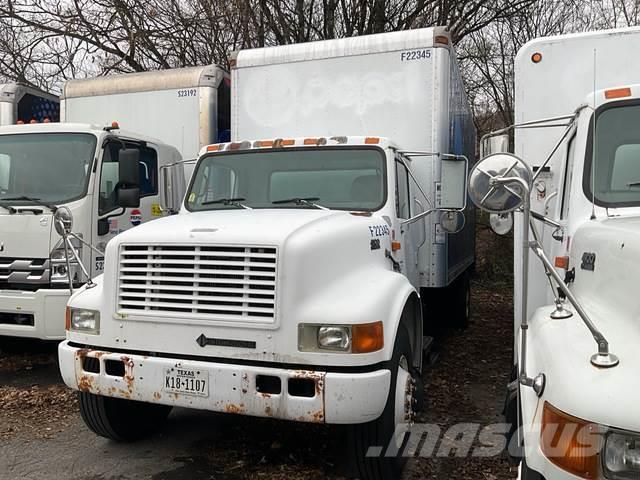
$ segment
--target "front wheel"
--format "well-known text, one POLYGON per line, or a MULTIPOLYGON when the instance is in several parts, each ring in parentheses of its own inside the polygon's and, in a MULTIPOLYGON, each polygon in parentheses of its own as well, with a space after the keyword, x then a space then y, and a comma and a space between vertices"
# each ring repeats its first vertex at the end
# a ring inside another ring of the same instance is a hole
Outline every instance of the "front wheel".
POLYGON ((163 405, 147 403, 80 392, 79 397, 79 405, 82 418, 88 428, 98 435, 116 441, 131 441, 143 438, 156 431, 164 422, 171 411, 171 407, 163 405))
POLYGON ((394 352, 388 367, 391 371, 391 381, 390 390, 385 408, 381 416, 372 422, 350 426, 350 450, 354 465, 354 474, 361 480, 398 480, 406 463, 406 458, 402 455, 408 439, 406 434, 396 435, 396 427, 405 424, 411 424, 414 419, 417 400, 416 385, 422 385, 416 377, 420 373, 412 368, 412 350, 408 335, 404 327, 400 327, 394 347, 394 352))

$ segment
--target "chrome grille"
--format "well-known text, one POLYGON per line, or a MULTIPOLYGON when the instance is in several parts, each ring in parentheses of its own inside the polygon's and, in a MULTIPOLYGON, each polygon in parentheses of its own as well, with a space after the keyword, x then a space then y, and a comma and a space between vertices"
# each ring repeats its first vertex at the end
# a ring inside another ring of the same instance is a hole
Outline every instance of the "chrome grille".
POLYGON ((275 319, 277 252, 275 247, 245 246, 143 245, 122 245, 120 249, 118 303, 119 313, 166 316, 219 321, 238 321, 262 323, 273 323, 275 319))
POLYGON ((0 257, 0 288, 12 288, 12 286, 18 286, 31 285, 38 286, 44 284, 48 284, 50 279, 50 259, 18 258, 0 257))

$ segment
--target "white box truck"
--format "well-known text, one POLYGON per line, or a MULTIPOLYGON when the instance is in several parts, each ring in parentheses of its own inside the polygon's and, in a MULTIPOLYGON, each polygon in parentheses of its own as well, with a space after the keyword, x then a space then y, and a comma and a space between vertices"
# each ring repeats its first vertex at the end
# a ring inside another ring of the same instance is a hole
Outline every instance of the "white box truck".
POLYGON ((59 100, 56 96, 21 83, 14 82, 10 83, 0 84, 0 126, 5 125, 12 125, 19 122, 23 123, 40 122, 48 121, 53 122, 58 122, 60 114, 59 100))
MULTIPOLYGON (((507 232, 512 224, 507 211, 516 209, 515 250, 515 344, 513 374, 506 401, 506 415, 513 428, 513 454, 521 458, 520 478, 529 480, 584 479, 640 479, 640 420, 637 409, 640 403, 639 350, 637 282, 640 269, 640 97, 640 64, 629 60, 640 47, 640 29, 633 28, 536 39, 520 49, 515 62, 515 125, 505 130, 515 132, 515 156, 498 152, 479 162, 470 177, 470 196, 483 208, 496 213, 491 219, 498 231, 507 232)), ((504 144, 489 139, 505 132, 489 135, 486 144, 504 144)))
MULTIPOLYGON (((139 438, 158 426, 174 406, 306 422, 348 424, 356 476, 365 479, 398 479, 403 462, 398 456, 396 428, 411 422, 421 395, 423 320, 437 304, 420 305, 422 289, 451 284, 473 262, 473 244, 460 241, 460 251, 445 231, 459 231, 464 217, 467 157, 474 149, 474 132, 454 53, 445 28, 433 28, 238 52, 232 73, 233 141, 203 148, 180 213, 123 233, 107 246, 104 275, 96 279, 97 287, 77 292, 68 302, 68 337, 59 347, 59 365, 66 385, 80 391, 81 414, 87 426, 97 434, 116 440, 139 438)), ((452 314, 466 315, 463 302, 450 308, 452 314)))
MULTIPOLYGON (((87 79, 71 80, 65 83, 61 99, 61 120, 67 122, 91 123, 105 126, 116 120, 121 128, 159 139, 177 148, 185 160, 196 159, 201 148, 206 145, 229 139, 230 81, 228 72, 215 65, 96 77, 87 79)), ((184 164, 186 177, 190 177, 194 163, 184 164)))

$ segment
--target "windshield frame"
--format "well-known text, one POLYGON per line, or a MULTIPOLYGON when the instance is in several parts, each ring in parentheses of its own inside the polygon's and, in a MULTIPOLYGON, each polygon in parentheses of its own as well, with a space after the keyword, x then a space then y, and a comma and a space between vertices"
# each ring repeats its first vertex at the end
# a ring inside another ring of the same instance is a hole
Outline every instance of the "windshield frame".
MULTIPOLYGON (((88 168, 82 191, 79 195, 71 198, 66 198, 60 201, 45 199, 43 201, 56 204, 57 206, 66 204, 83 198, 87 196, 91 178, 95 168, 98 149, 98 136, 90 132, 73 132, 57 131, 55 132, 29 132, 13 133, 0 135, 0 138, 12 136, 14 137, 28 135, 41 135, 45 136, 54 135, 87 136, 93 138, 93 151, 88 168)), ((6 201, 0 198, 0 205, 14 205, 18 206, 31 205, 37 204, 32 201, 24 200, 6 201)), ((16 194, 10 194, 10 198, 22 196, 23 194, 14 193, 16 194)), ((36 198, 41 198, 37 195, 27 195, 36 198)))
MULTIPOLYGON (((591 183, 591 174, 594 160, 593 156, 594 138, 594 120, 597 124, 600 115, 609 110, 624 107, 631 107, 635 106, 640 107, 640 99, 631 99, 609 102, 599 106, 591 116, 588 123, 587 142, 585 150, 584 164, 582 180, 583 191, 589 202, 593 202, 597 206, 605 208, 619 208, 640 207, 640 195, 637 201, 615 202, 610 202, 602 200, 592 192, 591 183)), ((640 144, 640 135, 637 142, 640 144)))
MULTIPOLYGON (((383 209, 387 204, 389 187, 387 157, 385 149, 375 145, 361 145, 312 146, 308 147, 302 146, 298 146, 274 148, 253 148, 241 150, 209 152, 199 158, 191 176, 187 190, 183 200, 183 204, 186 210, 194 213, 208 211, 227 211, 232 209, 224 208, 219 208, 193 209, 189 207, 188 198, 194 184, 198 170, 206 159, 217 156, 225 155, 244 154, 250 153, 310 151, 327 150, 335 151, 344 150, 369 150, 378 152, 382 158, 382 166, 383 188, 381 204, 374 208, 337 208, 327 207, 329 210, 340 211, 374 212, 383 209)), ((248 206, 256 210, 279 209, 293 209, 300 210, 315 209, 315 207, 301 206, 296 206, 293 204, 284 204, 280 205, 273 205, 269 207, 256 207, 248 206)), ((316 202, 323 207, 322 199, 316 202)))

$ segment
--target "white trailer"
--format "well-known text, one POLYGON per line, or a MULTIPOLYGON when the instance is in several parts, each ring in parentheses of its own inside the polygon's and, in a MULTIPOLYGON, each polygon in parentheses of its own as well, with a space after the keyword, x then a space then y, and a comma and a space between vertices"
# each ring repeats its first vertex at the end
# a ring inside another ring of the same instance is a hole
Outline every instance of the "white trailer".
POLYGON ((40 122, 48 121, 55 122, 59 122, 59 100, 56 96, 21 83, 6 83, 0 85, 0 126, 5 125, 12 125, 19 122, 23 123, 40 122))
MULTIPOLYGON (((404 436, 395 429, 411 422, 422 392, 423 310, 429 322, 438 303, 421 304, 420 292, 449 284, 473 262, 472 243, 457 248, 431 217, 439 217, 442 229, 459 230, 466 202, 465 178, 474 135, 451 41, 443 27, 239 52, 232 75, 234 141, 203 148, 179 215, 155 221, 119 236, 107 246, 104 275, 96 279, 97 287, 76 292, 68 304, 69 332, 59 349, 60 370, 67 386, 79 390, 84 423, 97 434, 117 440, 137 438, 156 428, 174 406, 306 422, 349 425, 352 447, 349 452, 361 479, 398 479, 403 463, 395 444, 404 436)), ((467 314, 464 299, 449 309, 458 321, 467 314)))
MULTIPOLYGON (((507 417, 514 428, 521 427, 512 452, 521 457, 520 478, 529 480, 590 478, 611 480, 640 478, 640 419, 636 409, 640 403, 638 307, 636 283, 640 269, 640 129, 640 63, 629 61, 640 46, 640 29, 633 28, 536 39, 523 47, 516 57, 515 126, 515 152, 518 157, 493 154, 478 164, 470 179, 471 197, 489 211, 509 210, 523 204, 516 216, 515 243, 515 342, 514 367, 506 405, 507 417)), ((508 229, 509 218, 503 214, 492 219, 502 232, 508 229)))
MULTIPOLYGON (((97 77, 88 79, 71 80, 65 83, 61 99, 61 121, 107 125, 116 120, 122 129, 157 138, 177 148, 185 160, 196 159, 202 146, 229 139, 230 82, 228 72, 215 65, 97 77)), ((188 179, 193 169, 193 163, 185 165, 185 174, 188 179)))

